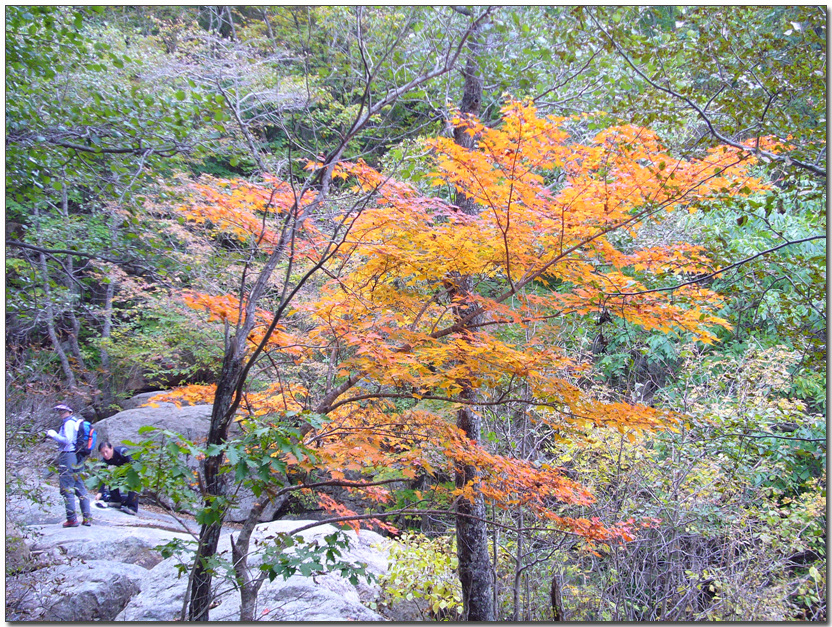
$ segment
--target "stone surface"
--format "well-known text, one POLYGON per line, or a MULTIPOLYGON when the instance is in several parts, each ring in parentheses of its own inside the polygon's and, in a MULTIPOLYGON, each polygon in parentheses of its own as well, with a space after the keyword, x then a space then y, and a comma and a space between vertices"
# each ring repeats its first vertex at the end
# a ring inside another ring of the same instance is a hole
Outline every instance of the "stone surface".
MULTIPOLYGON (((122 401, 118 404, 122 410, 126 410, 139 408, 149 402, 152 402, 153 397, 168 393, 165 391, 155 391, 138 394, 129 399, 122 401)), ((159 406, 166 406, 175 407, 175 403, 159 402, 159 406)))
POLYGON ((96 423, 99 443, 108 440, 114 445, 124 444, 128 441, 138 441, 149 439, 160 441, 164 436, 158 431, 139 435, 139 428, 146 426, 155 426, 157 430, 168 429, 180 434, 190 440, 204 440, 207 436, 210 421, 211 405, 200 405, 180 408, 168 403, 159 403, 159 407, 143 407, 125 410, 96 423))
MULTIPOLYGON (((310 580, 298 581, 294 577, 285 582, 277 580, 264 583, 258 596, 257 608, 254 614, 257 620, 319 622, 362 621, 384 621, 383 617, 348 596, 334 592, 310 580)), ((239 596, 233 596, 211 612, 210 620, 227 621, 239 621, 239 596)))
MULTIPOLYGON (((363 591, 335 573, 310 578, 294 575, 287 580, 277 577, 273 582, 265 581, 259 592, 256 617, 261 620, 343 621, 351 620, 368 621, 385 620, 381 616, 362 604, 374 600, 378 590, 365 584, 363 591)), ((184 578, 177 579, 176 558, 168 558, 148 572, 141 593, 137 594, 117 617, 117 621, 173 621, 180 615, 187 582, 184 578)), ((369 530, 362 530, 358 536, 353 532, 346 532, 351 541, 351 549, 344 557, 345 561, 367 563, 369 571, 377 575, 387 572, 387 557, 383 547, 385 541, 383 537, 369 530)), ((228 586, 226 582, 214 579, 216 606, 210 610, 210 621, 238 621, 240 613, 240 595, 228 586)), ((252 536, 252 550, 279 532, 287 532, 305 525, 310 521, 275 521, 258 525, 252 536)), ((307 543, 334 532, 335 528, 330 525, 322 525, 299 533, 307 543)), ((226 537, 221 539, 217 553, 226 559, 230 558, 230 539, 226 537)), ((255 575, 262 560, 256 549, 249 559, 249 565, 255 575)))
POLYGON ((106 560, 86 560, 68 564, 61 564, 6 579, 7 608, 12 608, 13 616, 6 615, 7 620, 67 621, 79 622, 111 621, 124 607, 132 596, 139 592, 147 571, 139 566, 106 560))
MULTIPOLYGON (((178 557, 163 559, 153 548, 175 538, 186 541, 193 537, 186 533, 173 531, 177 524, 169 516, 140 510, 138 517, 129 516, 115 509, 93 509, 94 521, 91 527, 63 528, 60 523, 21 528, 23 535, 34 538, 30 546, 32 554, 52 563, 44 568, 7 578, 7 620, 64 621, 172 621, 179 618, 187 586, 187 576, 181 576, 178 557)), ((379 597, 378 584, 364 582, 354 585, 334 572, 309 578, 295 575, 286 580, 265 581, 260 591, 256 615, 259 620, 324 621, 376 621, 385 619, 365 606, 379 597)), ((363 530, 358 534, 349 530, 350 549, 343 557, 344 561, 366 563, 370 572, 378 576, 387 571, 386 539, 374 532, 363 530)), ((262 561, 261 548, 278 533, 291 531, 312 521, 275 521, 258 525, 252 536, 250 566, 255 576, 262 561)), ((214 580, 218 604, 211 611, 211 620, 239 621, 240 596, 227 581, 219 577, 214 580)), ((320 525, 297 534, 308 543, 336 531, 332 525, 320 525)), ((237 532, 226 526, 218 548, 220 558, 230 559, 230 537, 237 532)))
POLYGON ((59 553, 71 557, 90 560, 107 560, 136 565, 149 569, 161 562, 163 557, 154 548, 173 539, 185 541, 193 539, 191 535, 145 526, 141 521, 114 509, 100 510, 93 508, 94 521, 91 527, 82 526, 66 529, 59 524, 29 527, 36 539, 30 548, 35 551, 52 551, 57 548, 59 553), (114 523, 105 524, 102 518, 108 518, 121 517, 114 523))
MULTIPOLYGON (((6 504, 7 509, 14 521, 21 525, 62 523, 66 518, 64 501, 57 486, 58 480, 57 474, 53 474, 45 480, 32 477, 31 487, 25 493, 17 491, 11 495, 7 493, 6 504)), ((79 509, 78 503, 76 498, 76 509, 79 509)))

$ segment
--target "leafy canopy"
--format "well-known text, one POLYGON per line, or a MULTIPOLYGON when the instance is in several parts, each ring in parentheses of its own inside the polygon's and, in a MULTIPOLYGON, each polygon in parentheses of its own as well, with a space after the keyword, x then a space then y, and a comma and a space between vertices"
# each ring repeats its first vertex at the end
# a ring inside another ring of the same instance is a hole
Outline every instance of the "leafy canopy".
MULTIPOLYGON (((675 209, 695 210, 698 202, 764 191, 767 187, 750 172, 754 161, 734 147, 716 147, 701 159, 688 161, 671 157, 650 130, 625 125, 604 130, 585 142, 575 139, 584 119, 543 117, 529 104, 511 100, 503 109, 503 123, 491 129, 472 119, 456 119, 479 141, 472 151, 441 137, 425 143, 436 163, 432 181, 440 193, 430 197, 359 162, 339 164, 336 175, 357 194, 370 194, 375 201, 353 214, 349 237, 329 262, 320 295, 296 304, 296 313, 311 323, 302 335, 280 325, 269 350, 288 351, 296 361, 328 358, 337 376, 327 391, 284 379, 247 396, 248 411, 265 417, 317 405, 316 394, 328 393, 327 422, 306 434, 305 444, 315 446, 316 465, 292 455, 286 458, 300 470, 344 479, 348 470, 376 479, 448 476, 457 465, 471 465, 483 470, 475 485, 433 486, 434 496, 417 495, 417 500, 472 498, 477 490, 502 509, 523 506, 562 529, 593 539, 630 538, 634 521, 607 527, 598 520, 565 517, 563 506, 589 504, 593 497, 553 466, 496 455, 464 436, 451 419, 464 385, 484 391, 483 406, 519 402, 534 422, 566 435, 594 426, 608 426, 625 433, 670 425, 675 417, 652 407, 598 401, 575 383, 584 367, 568 356, 559 333, 561 319, 605 311, 643 328, 681 334, 708 344, 715 339, 710 327, 730 325, 706 311, 718 301, 715 293, 693 284, 670 292, 650 289, 711 268, 700 247, 686 245, 625 250, 612 235, 634 234, 642 222, 659 221, 675 209), (440 196, 445 188, 464 190, 481 209, 476 215, 466 215, 440 196), (474 291, 463 301, 455 283, 461 276, 474 277, 474 291)), ((195 192, 225 195, 209 207, 225 216, 206 218, 201 198, 182 209, 188 218, 268 250, 271 245, 265 218, 283 188, 276 181, 262 185, 215 182, 209 191, 195 185, 195 192)), ((188 295, 186 304, 208 311, 214 319, 235 323, 242 305, 230 296, 188 295)), ((309 221, 301 237, 310 251, 326 244, 326 232, 309 221)), ((385 487, 370 485, 353 489, 381 506, 390 499, 385 487)), ((340 516, 349 512, 326 495, 321 503, 340 516)), ((250 337, 252 346, 264 336, 255 329, 250 337)), ((299 203, 289 203, 284 211, 297 210, 299 203)), ((270 322, 264 311, 260 329, 270 322)))

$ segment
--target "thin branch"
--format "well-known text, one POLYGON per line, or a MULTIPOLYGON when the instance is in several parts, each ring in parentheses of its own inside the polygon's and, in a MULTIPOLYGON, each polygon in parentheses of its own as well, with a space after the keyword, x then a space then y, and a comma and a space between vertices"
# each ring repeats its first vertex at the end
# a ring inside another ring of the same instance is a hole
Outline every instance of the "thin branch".
POLYGON ((717 438, 730 437, 751 438, 756 439, 766 439, 771 438, 785 440, 811 442, 827 442, 827 438, 805 438, 785 436, 779 436, 771 434, 756 435, 741 433, 725 433, 713 437, 717 438))
MULTIPOLYGON (((368 514, 359 514, 330 518, 310 523, 292 530, 288 534, 293 535, 323 525, 344 522, 375 519, 406 515, 422 515, 429 514, 462 517, 477 521, 484 522, 491 526, 514 532, 518 531, 517 527, 507 525, 485 518, 452 510, 439 510, 403 508, 398 510, 368 514)), ((527 527, 519 530, 523 532, 542 532, 557 533, 581 537, 578 533, 562 529, 555 529, 544 527, 527 527)))
POLYGON ((620 292, 609 294, 608 297, 623 297, 636 296, 651 293, 667 291, 673 291, 685 286, 698 283, 718 275, 736 267, 743 265, 759 257, 776 251, 790 245, 798 244, 820 239, 826 239, 826 234, 808 237, 798 240, 788 241, 775 247, 760 252, 723 268, 701 277, 673 286, 661 288, 657 288, 635 292, 622 293, 620 292))
POLYGON ((781 156, 774 153, 756 148, 752 148, 727 137, 716 129, 713 123, 702 108, 689 98, 668 87, 660 85, 650 78, 633 63, 617 42, 598 21, 593 14, 589 15, 598 28, 609 40, 615 49, 628 65, 644 80, 654 88, 682 101, 695 111, 704 122, 712 136, 724 143, 754 155, 761 156, 772 161, 782 162, 787 165, 792 164, 809 171, 822 178, 827 178, 827 170, 813 164, 804 162, 788 156, 781 156))
POLYGON ((50 249, 12 240, 6 240, 4 245, 8 246, 27 249, 50 255, 61 254, 66 254, 74 256, 103 261, 121 265, 129 263, 133 260, 122 260, 113 258, 98 254, 94 254, 71 250, 63 249, 50 249))

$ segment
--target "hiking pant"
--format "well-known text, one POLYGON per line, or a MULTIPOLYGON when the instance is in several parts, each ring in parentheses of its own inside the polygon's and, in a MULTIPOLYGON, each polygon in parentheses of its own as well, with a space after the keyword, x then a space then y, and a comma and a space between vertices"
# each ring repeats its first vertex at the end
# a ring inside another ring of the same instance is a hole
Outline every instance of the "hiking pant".
POLYGON ((65 501, 66 517, 68 521, 76 520, 75 497, 77 493, 80 503, 81 511, 84 518, 91 518, 90 509, 90 504, 86 488, 81 476, 82 466, 76 464, 76 457, 74 452, 60 452, 58 460, 60 491, 65 501))
POLYGON ((119 503, 137 512, 139 500, 137 492, 133 491, 129 491, 126 496, 120 493, 118 488, 109 489, 105 487, 102 491, 102 500, 106 501, 106 502, 119 503))

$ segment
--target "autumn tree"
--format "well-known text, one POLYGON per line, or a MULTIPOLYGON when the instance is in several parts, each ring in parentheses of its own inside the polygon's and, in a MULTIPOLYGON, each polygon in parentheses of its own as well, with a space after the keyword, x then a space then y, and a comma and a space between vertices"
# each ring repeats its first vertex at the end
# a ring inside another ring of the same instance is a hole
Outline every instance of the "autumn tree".
MULTIPOLYGON (((599 400, 576 384, 584 367, 561 348, 560 322, 576 316, 607 315, 700 342, 713 342, 713 327, 728 324, 708 312, 718 295, 693 283, 668 291, 649 288, 683 281, 686 276, 713 269, 699 247, 687 245, 634 250, 625 245, 640 226, 714 198, 725 200, 767 188, 749 172, 752 162, 733 147, 715 147, 703 160, 687 161, 669 156, 650 130, 625 125, 604 130, 585 142, 575 140, 586 119, 543 117, 528 103, 508 102, 499 128, 487 128, 469 116, 452 121, 478 140, 468 149, 445 137, 427 143, 437 162, 432 181, 441 194, 431 197, 359 163, 339 163, 332 169, 338 186, 364 200, 340 216, 338 237, 308 220, 291 234, 287 272, 302 271, 304 278, 283 290, 275 316, 256 306, 267 301, 265 274, 253 284, 255 299, 191 295, 186 302, 237 329, 221 384, 230 373, 237 385, 204 391, 214 399, 214 422, 223 428, 207 445, 223 446, 228 425, 245 403, 247 418, 267 421, 306 410, 327 418, 323 424, 305 423, 298 432, 317 460, 281 453, 302 485, 318 485, 319 480, 350 481, 350 489, 381 507, 390 497, 383 483, 427 474, 438 479, 465 465, 477 472, 451 488, 437 480, 407 511, 482 498, 498 508, 522 507, 554 532, 574 533, 590 541, 627 539, 638 523, 608 524, 568 516, 568 506, 591 502, 591 496, 550 465, 494 455, 456 424, 455 413, 499 406, 517 407, 535 423, 560 434, 594 426, 608 426, 624 433, 672 425, 673 417, 655 408, 599 400), (294 363, 317 359, 328 363, 329 375, 308 381, 287 379, 291 366, 278 366, 277 356, 290 354, 294 363), (273 356, 275 383, 263 391, 248 390, 248 370, 260 354, 273 356), (481 209, 467 214, 441 196, 443 190, 462 190, 481 209), (317 272, 329 276, 318 297, 296 298, 300 286, 317 272), (285 318, 290 309, 305 322, 302 336, 293 333, 285 318), (468 277, 471 287, 460 291, 459 277, 468 277), (535 334, 516 332, 537 324, 535 334)), ((290 186, 275 180, 268 187, 247 183, 203 185, 183 210, 188 218, 245 239, 257 233, 257 244, 268 250, 285 240, 281 233, 263 229, 257 212, 274 213, 279 223, 318 200, 311 196, 296 198, 290 186)), ((321 494, 321 503, 340 520, 366 517, 321 494)), ((207 507, 222 496, 220 454, 211 476, 219 488, 208 493, 207 507)), ((457 514, 477 519, 478 515, 458 508, 457 514)), ((483 608, 468 607, 468 616, 483 608)))
MULTIPOLYGON (((111 337, 129 337, 133 326, 119 322, 153 282, 200 314, 207 312, 223 362, 217 386, 180 392, 214 404, 202 478, 202 535, 190 603, 191 618, 208 619, 213 558, 233 475, 264 494, 234 545, 237 583, 245 597, 256 596, 258 576, 246 575, 246 537, 268 499, 302 489, 317 490, 323 505, 339 520, 385 520, 415 512, 454 512, 467 619, 495 618, 485 536, 485 506, 501 509, 519 539, 531 519, 551 533, 615 542, 632 530, 569 515, 591 501, 587 491, 563 477, 531 430, 549 440, 605 424, 623 433, 672 423, 671 417, 652 408, 604 401, 572 343, 569 328, 590 329, 601 349, 616 342, 607 329, 626 327, 706 345, 729 332, 713 280, 732 268, 755 268, 749 309, 792 279, 792 308, 811 310, 811 334, 822 331, 823 272, 769 271, 747 263, 778 251, 797 249, 810 266, 822 262, 816 215, 796 230, 777 221, 811 199, 825 216, 824 29, 814 8, 661 8, 239 7, 116 9, 110 17, 92 9, 11 7, 7 12, 7 281, 12 345, 42 335, 52 347, 69 385, 81 374, 91 389, 104 388, 98 409, 110 404, 111 337), (669 237, 669 222, 707 208, 715 233, 724 220, 738 228, 699 246, 669 237), (500 455, 477 434, 485 410, 522 424, 521 449, 500 455), (200 177, 184 200, 168 179, 164 196, 145 204, 174 164, 199 172, 245 173, 249 182, 200 177), (411 480, 421 493, 394 511, 386 484, 411 480), (349 512, 328 489, 337 487, 366 498, 366 512, 349 512), (766 247, 733 236, 751 220, 768 228, 766 247), (194 241, 226 265, 213 269, 203 258, 172 250, 194 241), (787 194, 759 195, 764 168, 787 194), (526 102, 504 102, 504 91, 530 97, 544 116, 526 102), (242 441, 228 438, 232 419, 245 424, 242 441), (598 108, 611 112, 570 118, 570 113, 598 108), (644 231, 661 234, 645 246, 644 231), (447 135, 424 143, 419 136, 447 135)), ((736 336, 758 327, 756 317, 737 325, 736 336)))
MULTIPOLYGON (((247 223, 246 242, 258 250, 264 245, 268 260, 255 268, 256 276, 252 281, 246 268, 237 296, 237 317, 229 321, 234 330, 226 335, 225 353, 214 399, 207 444, 215 448, 205 461, 206 508, 211 508, 224 493, 222 445, 226 442, 230 424, 243 400, 249 374, 258 362, 274 331, 292 305, 296 295, 306 282, 325 267, 342 245, 350 231, 355 217, 351 211, 331 213, 328 203, 333 172, 358 133, 403 95, 425 83, 452 70, 466 41, 483 17, 477 15, 449 30, 441 44, 443 52, 416 65, 414 74, 403 77, 393 77, 396 83, 379 96, 374 93, 380 80, 379 70, 387 65, 374 63, 361 44, 357 51, 363 61, 364 72, 357 78, 363 92, 350 116, 344 132, 312 170, 311 175, 300 186, 290 185, 285 192, 276 186, 257 210, 266 214, 275 213, 277 227, 257 227, 258 219, 247 223), (249 351, 249 338, 258 323, 257 309, 266 293, 271 290, 272 278, 279 264, 285 261, 280 297, 274 301, 271 320, 254 350, 249 351), (307 254, 311 261, 299 279, 292 277, 300 255, 298 248, 306 238, 300 237, 307 229, 315 229, 313 219, 330 217, 320 239, 313 239, 307 254)), ((202 526, 194 570, 189 617, 196 620, 207 620, 211 591, 211 572, 207 561, 215 553, 225 511, 217 507, 217 514, 202 526)), ((381 54, 383 60, 399 47, 403 34, 400 30, 396 35, 385 40, 381 54)), ((246 122, 238 116, 240 131, 246 132, 246 122)), ((361 14, 359 10, 358 37, 361 41, 361 14)), ((362 207, 366 201, 359 201, 353 207, 362 207)), ((226 102, 231 105, 233 100, 226 95, 226 102)))

